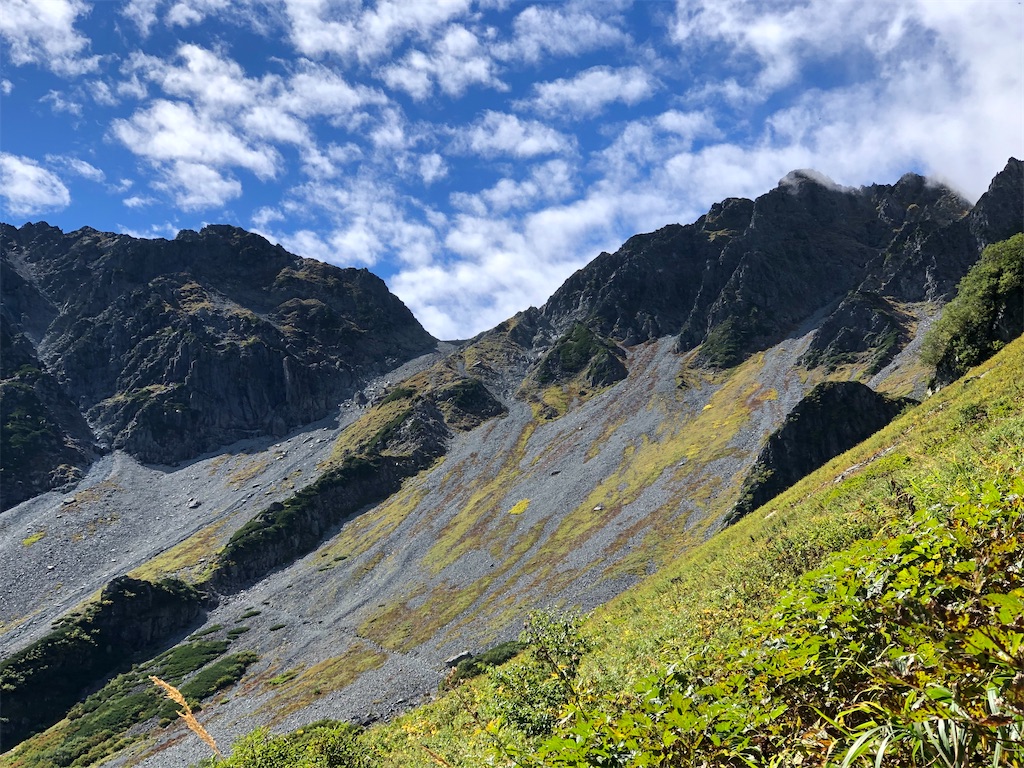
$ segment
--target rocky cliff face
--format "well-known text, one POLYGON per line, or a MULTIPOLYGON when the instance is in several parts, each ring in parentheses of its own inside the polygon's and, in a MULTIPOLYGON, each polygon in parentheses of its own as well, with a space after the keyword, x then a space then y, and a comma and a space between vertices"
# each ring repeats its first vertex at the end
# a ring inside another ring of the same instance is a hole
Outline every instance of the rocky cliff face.
POLYGON ((5 337, 27 355, 87 420, 101 445, 124 449, 146 462, 176 462, 247 436, 278 434, 322 417, 371 377, 433 347, 435 343, 382 281, 365 270, 341 269, 293 255, 257 236, 232 227, 208 226, 200 232, 182 231, 175 240, 143 240, 86 229, 67 234, 44 224, 30 224, 18 229, 2 225, 2 243, 5 337))
POLYGON ((829 381, 816 386, 793 409, 779 428, 770 435, 742 486, 740 500, 726 517, 726 522, 731 523, 764 504, 820 466, 869 437, 887 424, 903 410, 917 402, 907 398, 889 398, 875 392, 869 387, 854 381, 829 381))
POLYGON ((0 664, 0 688, 4 693, 3 718, 0 722, 0 741, 6 749, 58 720, 81 695, 116 671, 125 669, 145 652, 150 651, 196 621, 202 610, 202 599, 193 589, 179 582, 150 583, 122 576, 105 586, 99 600, 79 615, 68 617, 50 634, 0 664))
POLYGON ((94 438, 82 415, 38 357, 30 336, 39 339, 56 310, 5 261, 0 263, 0 283, 4 291, 0 314, 0 472, 1 505, 5 509, 48 489, 66 485, 79 479, 84 468, 95 453, 94 438))
POLYGON ((1012 158, 974 208, 950 189, 910 173, 893 185, 875 185, 858 189, 842 188, 813 172, 797 171, 784 177, 777 188, 754 200, 731 199, 718 204, 692 225, 675 225, 629 239, 615 254, 603 254, 571 277, 545 304, 542 315, 561 331, 577 321, 628 345, 669 334, 678 334, 681 351, 701 346, 701 359, 715 367, 729 367, 753 352, 775 344, 823 309, 831 315, 809 353, 807 362, 830 364, 866 356, 881 368, 907 340, 907 326, 893 302, 948 299, 959 280, 986 245, 1020 231, 1024 192, 1024 164, 1012 158))

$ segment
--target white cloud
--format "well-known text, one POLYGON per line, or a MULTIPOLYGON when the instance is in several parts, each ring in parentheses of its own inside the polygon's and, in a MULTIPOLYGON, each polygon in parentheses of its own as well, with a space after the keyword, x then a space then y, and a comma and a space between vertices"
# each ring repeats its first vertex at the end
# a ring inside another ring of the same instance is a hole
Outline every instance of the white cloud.
POLYGON ((104 172, 87 162, 77 157, 49 154, 44 157, 49 164, 62 167, 75 174, 90 181, 101 183, 105 180, 105 176, 104 172))
POLYGON ((305 56, 332 54, 355 57, 364 62, 377 61, 406 39, 428 39, 436 29, 468 11, 470 6, 469 0, 432 0, 428 2, 405 2, 398 0, 381 0, 374 8, 362 9, 359 3, 322 0, 286 0, 285 5, 291 40, 296 49, 305 56))
MULTIPOLYGON (((133 152, 162 168, 162 173, 177 177, 167 164, 179 162, 217 169, 219 182, 208 196, 197 190, 184 196, 193 208, 208 199, 217 203, 236 195, 237 178, 223 179, 225 168, 244 168, 264 181, 275 177, 286 161, 275 145, 289 145, 298 149, 302 170, 314 178, 332 178, 361 154, 352 143, 320 145, 311 121, 324 118, 333 126, 349 130, 360 129, 378 147, 391 151, 404 150, 411 140, 406 134, 401 113, 384 108, 375 119, 363 110, 385 106, 388 98, 378 90, 362 85, 352 85, 332 69, 302 59, 292 64, 290 74, 250 78, 238 63, 217 52, 188 44, 180 46, 173 61, 136 53, 124 67, 125 73, 137 79, 135 88, 144 92, 149 82, 179 100, 158 99, 126 119, 114 120, 113 134, 133 152)), ((187 190, 189 174, 182 180, 164 185, 164 189, 187 190)))
POLYGON ((95 102, 104 106, 114 106, 119 103, 119 99, 107 83, 102 81, 93 81, 87 85, 87 91, 95 102))
POLYGON ((237 63, 196 45, 187 44, 179 47, 176 58, 180 61, 181 65, 173 65, 160 58, 139 53, 133 56, 127 64, 127 71, 141 74, 148 80, 157 84, 169 95, 185 98, 208 109, 218 111, 231 111, 252 104, 265 88, 264 83, 247 78, 243 70, 237 63))
POLYGON ((240 116, 240 124, 248 135, 273 142, 307 146, 313 144, 314 138, 304 122, 282 110, 275 104, 255 105, 240 116))
POLYGON ((123 225, 118 225, 118 231, 123 234, 136 238, 143 239, 152 239, 159 238, 174 239, 182 228, 176 224, 166 221, 162 224, 153 224, 145 229, 137 229, 129 228, 123 225))
POLYGON ((70 193, 59 177, 42 167, 32 159, 0 151, 0 195, 5 201, 7 212, 13 216, 31 216, 50 210, 60 210, 68 206, 71 201, 70 193))
POLYGON ((677 110, 669 110, 656 117, 655 122, 661 130, 677 136, 685 141, 691 142, 696 138, 701 136, 718 135, 712 116, 705 111, 696 111, 684 112, 677 110))
POLYGON ((441 155, 437 153, 430 153, 420 157, 419 162, 419 173, 425 184, 430 185, 435 181, 447 175, 448 169, 441 155))
POLYGON ((155 162, 180 162, 213 166, 241 167, 249 170, 261 178, 271 178, 276 174, 279 161, 278 154, 271 146, 253 144, 233 130, 229 124, 215 121, 197 111, 189 105, 160 99, 156 101, 147 109, 136 112, 128 119, 114 120, 113 128, 114 135, 136 154, 155 162))
POLYGON ((335 119, 341 124, 362 108, 370 106, 381 106, 388 103, 388 99, 382 92, 364 85, 352 85, 333 69, 304 60, 299 60, 296 72, 290 78, 277 97, 277 103, 281 109, 299 117, 323 116, 335 119))
POLYGON ((614 211, 614 200, 589 197, 567 206, 558 206, 529 215, 521 222, 471 215, 457 216, 444 241, 446 248, 460 258, 448 261, 432 260, 404 268, 389 280, 390 287, 409 307, 431 333, 441 338, 466 338, 483 328, 490 327, 531 305, 540 305, 550 294, 551 290, 602 248, 609 247, 608 230, 614 211))
POLYGON ((383 256, 405 266, 430 264, 442 251, 436 228, 444 225, 445 218, 434 211, 417 206, 411 199, 401 196, 391 184, 363 175, 332 182, 310 182, 295 189, 280 210, 259 212, 259 226, 265 231, 273 221, 287 221, 295 224, 306 218, 328 223, 315 229, 303 226, 292 232, 261 232, 296 254, 313 257, 342 266, 357 264, 374 266, 383 256))
POLYGON ((158 22, 157 10, 162 0, 129 0, 121 12, 125 17, 134 22, 142 38, 148 37, 152 28, 158 22))
POLYGON ((268 206, 260 207, 252 216, 251 220, 253 227, 259 230, 265 230, 269 224, 276 222, 285 220, 285 216, 279 209, 268 206))
POLYGON ((146 207, 154 204, 157 202, 155 198, 148 196, 132 196, 122 200, 122 203, 129 208, 136 209, 146 207))
POLYGON ((364 155, 361 149, 353 143, 342 145, 330 144, 324 147, 310 147, 305 149, 302 154, 302 170, 308 176, 318 181, 335 177, 344 172, 345 167, 360 160, 364 155))
POLYGON ((650 74, 639 67, 616 69, 605 66, 597 66, 578 73, 575 77, 536 84, 534 88, 535 96, 527 103, 535 109, 550 116, 568 113, 575 117, 589 117, 597 114, 608 104, 619 101, 628 105, 633 105, 648 98, 653 92, 655 85, 650 74))
POLYGON ((453 25, 435 42, 429 55, 418 50, 409 52, 401 62, 385 67, 381 72, 382 79, 393 89, 405 91, 415 99, 424 99, 432 94, 435 86, 449 96, 458 97, 474 84, 504 89, 504 84, 497 78, 494 63, 473 33, 461 25, 453 25))
POLYGON ((515 115, 488 110, 482 118, 471 125, 457 131, 455 146, 458 150, 467 151, 484 156, 507 155, 522 158, 571 151, 574 142, 560 132, 538 121, 521 119, 515 115))
POLYGON ((166 15, 166 21, 169 26, 179 26, 186 27, 201 23, 207 16, 220 14, 230 6, 230 0, 179 0, 170 7, 166 15))
POLYGON ((513 39, 494 46, 494 54, 501 59, 512 61, 538 62, 547 55, 562 56, 578 55, 585 52, 610 46, 628 44, 629 36, 621 30, 618 19, 604 20, 597 15, 603 10, 615 10, 612 3, 590 4, 577 2, 565 5, 533 5, 519 13, 513 23, 513 39))
POLYGON ((384 111, 383 118, 378 125, 370 131, 369 136, 371 143, 379 150, 384 150, 393 152, 407 148, 412 142, 406 131, 405 119, 403 113, 396 109, 391 108, 384 111))
POLYGON ((707 45, 715 42, 726 43, 729 57, 751 56, 760 66, 753 88, 762 95, 792 83, 800 72, 801 60, 837 53, 846 40, 874 40, 879 31, 888 27, 888 19, 900 13, 898 6, 872 0, 861 3, 808 2, 797 4, 769 4, 753 6, 738 0, 729 0, 708 4, 679 0, 676 18, 672 31, 674 39, 683 46, 707 45))
POLYGON ((65 99, 63 93, 55 90, 51 90, 39 100, 42 102, 49 103, 54 113, 63 112, 77 116, 82 116, 82 104, 71 100, 65 99))
POLYGON ((669 158, 681 152, 689 152, 696 140, 700 138, 717 138, 721 135, 708 112, 683 112, 676 110, 670 110, 654 117, 631 121, 621 126, 618 133, 605 148, 595 153, 595 166, 600 168, 605 178, 616 178, 621 185, 630 180, 634 183, 642 183, 669 158))
POLYGON ((531 168, 527 178, 520 180, 504 177, 490 188, 476 194, 458 193, 452 195, 452 202, 454 206, 468 213, 482 217, 489 213, 498 215, 519 209, 526 209, 540 202, 549 202, 565 199, 575 191, 572 168, 564 159, 554 159, 531 168))
POLYGON ((164 180, 154 183, 154 187, 173 195, 177 206, 188 211, 222 206, 227 202, 241 195, 242 189, 241 184, 234 178, 226 177, 217 169, 201 163, 180 161, 176 161, 164 171, 164 180))
POLYGON ((5 95, 10 95, 13 91, 14 86, 10 80, 6 79, 0 79, 0 94, 5 95))
POLYGON ((6 39, 9 46, 9 59, 14 65, 37 64, 63 76, 74 76, 97 70, 100 56, 86 54, 90 41, 74 28, 79 17, 88 13, 91 9, 83 0, 5 0, 3 10, 0 14, 0 36, 6 39))
POLYGON ((141 38, 146 39, 150 34, 154 26, 161 23, 169 28, 197 26, 210 19, 247 28, 260 34, 268 34, 271 28, 281 23, 282 13, 276 0, 128 0, 120 13, 134 24, 141 38))

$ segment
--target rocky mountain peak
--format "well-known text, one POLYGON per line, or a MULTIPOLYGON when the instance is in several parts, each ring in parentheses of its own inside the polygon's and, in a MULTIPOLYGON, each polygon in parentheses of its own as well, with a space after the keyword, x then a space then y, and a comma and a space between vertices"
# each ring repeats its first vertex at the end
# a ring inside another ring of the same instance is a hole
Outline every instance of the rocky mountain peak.
MULTIPOLYGON (((90 424, 96 440, 105 446, 122 448, 147 462, 175 462, 245 437, 276 434, 320 418, 373 377, 433 348, 437 344, 379 278, 364 270, 343 269, 296 256, 260 236, 232 226, 210 225, 198 232, 184 231, 174 240, 146 240, 84 228, 69 234, 41 222, 19 228, 1 225, 4 320, 11 348, 28 339, 34 356, 30 367, 54 379, 48 393, 63 392, 66 403, 39 403, 29 408, 47 424, 47 435, 59 433, 70 403, 90 424)), ((21 500, 5 496, 5 505, 21 500)))
MULTIPOLYGON (((944 184, 908 172, 894 184, 844 188, 816 170, 796 170, 783 177, 776 188, 752 201, 732 197, 714 205, 692 225, 673 225, 628 239, 615 254, 604 253, 568 279, 542 308, 542 317, 562 335, 576 322, 586 323, 598 333, 629 346, 667 334, 677 334, 680 351, 701 347, 702 360, 712 366, 731 366, 749 354, 776 343, 819 312, 833 312, 847 298, 863 292, 868 298, 853 298, 850 307, 871 327, 870 338, 851 338, 848 333, 831 359, 872 354, 882 366, 908 337, 890 303, 946 297, 985 245, 1021 230, 1021 164, 1012 158, 976 207, 944 184)), ((820 339, 821 349, 834 343, 845 326, 838 317, 828 338, 820 339)))

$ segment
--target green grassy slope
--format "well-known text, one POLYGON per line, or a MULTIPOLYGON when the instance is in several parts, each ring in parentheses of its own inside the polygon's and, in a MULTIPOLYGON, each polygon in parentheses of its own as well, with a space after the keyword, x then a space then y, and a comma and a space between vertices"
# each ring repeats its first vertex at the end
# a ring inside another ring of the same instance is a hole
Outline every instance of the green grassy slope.
POLYGON ((379 766, 578 765, 842 765, 1021 765, 1018 740, 1024 718, 1024 553, 1021 515, 1024 511, 1024 340, 1017 341, 853 450, 835 459, 747 518, 709 540, 592 615, 579 628, 575 621, 535 621, 526 653, 393 722, 356 734, 329 726, 318 728, 316 746, 307 732, 271 739, 256 732, 226 765, 357 765, 360 759, 379 766))

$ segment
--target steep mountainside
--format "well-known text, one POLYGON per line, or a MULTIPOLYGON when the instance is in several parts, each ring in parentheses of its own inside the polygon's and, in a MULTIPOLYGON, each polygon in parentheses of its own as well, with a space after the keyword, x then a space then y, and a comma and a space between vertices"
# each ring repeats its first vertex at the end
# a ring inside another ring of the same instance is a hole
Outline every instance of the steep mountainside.
POLYGON ((855 381, 827 381, 816 386, 794 407, 780 427, 770 435, 743 484, 739 499, 726 518, 726 523, 733 523, 744 515, 761 506, 834 457, 855 446, 885 426, 904 409, 917 403, 909 398, 890 398, 875 392, 867 386, 855 381))
MULTIPOLYGON (((116 576, 182 579, 195 588, 197 615, 189 639, 170 631, 163 645, 207 665, 219 663, 188 649, 200 642, 247 654, 225 686, 242 677, 238 692, 217 700, 200 685, 208 719, 228 739, 264 722, 280 728, 327 716, 366 722, 391 716, 438 685, 446 658, 464 650, 476 652, 515 635, 527 611, 540 605, 600 606, 723 526, 767 441, 817 383, 859 380, 890 396, 923 395, 931 373, 916 357, 922 334, 989 239, 1021 230, 1021 162, 1012 159, 974 208, 951 191, 912 175, 890 185, 845 190, 810 172, 795 172, 758 200, 726 200, 696 222, 634 237, 573 275, 541 309, 529 309, 458 347, 409 359, 438 348, 375 277, 299 259, 243 231, 219 226, 153 243, 83 230, 66 236, 42 224, 4 230, 5 259, 30 290, 9 321, 12 348, 35 351, 39 366, 80 409, 109 454, 93 464, 72 493, 39 495, 0 515, 0 552, 12 588, 0 596, 0 682, 24 695, 26 659, 53 641, 47 626, 116 576), (145 466, 143 462, 190 459, 180 466, 145 466), (239 438, 218 456, 201 452, 239 438), (291 431, 320 415, 330 419, 291 431)), ((198 747, 156 728, 149 703, 135 712, 91 698, 90 717, 60 722, 46 736, 97 756, 112 753, 122 732, 145 734, 115 765, 175 766, 199 756, 198 747)), ((63 715, 62 704, 19 726, 19 735, 47 727, 63 715)), ((141 696, 144 679, 125 677, 102 689, 141 696)), ((142 645, 125 651, 123 661, 163 668, 142 645)), ((175 666, 178 684, 206 676, 175 666)), ((107 669, 81 691, 98 689, 115 669, 107 669)))
MULTIPOLYGON (((35 433, 18 437, 37 470, 20 488, 5 487, 5 507, 61 482, 63 475, 46 480, 61 465, 83 466, 85 457, 80 446, 89 444, 83 416, 101 447, 122 449, 145 462, 173 463, 245 437, 284 434, 294 427, 326 416, 370 379, 435 346, 435 342, 377 277, 364 270, 340 269, 292 255, 259 237, 231 227, 209 226, 199 233, 183 230, 174 241, 148 241, 86 229, 67 234, 44 224, 28 224, 21 228, 2 227, 3 331, 5 358, 4 391, 13 403, 4 417, 34 419, 35 433)), ((4 460, 5 476, 20 474, 4 460)), ((21 423, 8 421, 13 435, 21 423)))

